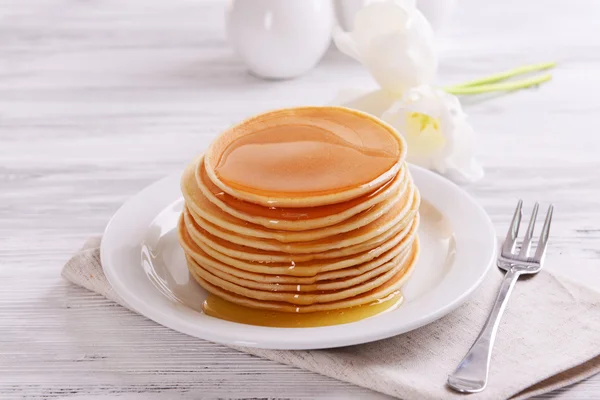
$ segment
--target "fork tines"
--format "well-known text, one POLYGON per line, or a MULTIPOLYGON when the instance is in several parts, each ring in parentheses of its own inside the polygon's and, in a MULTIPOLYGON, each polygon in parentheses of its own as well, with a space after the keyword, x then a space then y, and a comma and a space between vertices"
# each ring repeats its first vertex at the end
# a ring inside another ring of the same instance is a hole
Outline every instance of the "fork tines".
POLYGON ((533 235, 539 206, 537 202, 535 203, 526 233, 519 252, 515 253, 519 228, 522 217, 522 209, 523 201, 519 200, 511 223, 501 251, 501 256, 504 258, 517 261, 530 262, 540 264, 543 260, 546 251, 553 211, 553 205, 549 206, 540 237, 537 243, 536 251, 534 256, 530 258, 529 253, 531 248, 533 235))

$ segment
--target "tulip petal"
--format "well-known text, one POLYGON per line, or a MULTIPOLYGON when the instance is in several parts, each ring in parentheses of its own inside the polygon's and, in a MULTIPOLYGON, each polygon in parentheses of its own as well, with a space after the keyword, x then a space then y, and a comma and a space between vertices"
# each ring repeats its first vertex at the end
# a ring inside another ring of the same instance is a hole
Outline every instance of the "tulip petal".
POLYGON ((425 85, 405 91, 402 98, 393 103, 388 110, 382 114, 382 119, 397 129, 406 139, 408 146, 408 160, 414 163, 433 170, 459 183, 473 182, 483 177, 483 170, 474 158, 474 131, 466 119, 466 115, 462 110, 456 97, 430 86, 425 85))
POLYGON ((359 10, 356 15, 354 28, 353 32, 345 32, 338 28, 334 32, 334 41, 339 50, 362 63, 378 83, 382 89, 393 93, 400 94, 409 88, 425 84, 430 84, 433 80, 437 71, 437 57, 435 52, 433 31, 429 23, 412 0, 388 0, 371 3, 359 10))

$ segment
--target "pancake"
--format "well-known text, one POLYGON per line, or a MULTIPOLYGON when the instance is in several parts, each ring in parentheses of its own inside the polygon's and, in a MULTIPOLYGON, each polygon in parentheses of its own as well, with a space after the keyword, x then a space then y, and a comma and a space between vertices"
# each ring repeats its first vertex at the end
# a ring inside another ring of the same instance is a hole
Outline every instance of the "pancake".
POLYGON ((285 302, 298 305, 307 305, 337 301, 356 296, 381 285, 400 272, 404 265, 397 262, 391 262, 384 264, 386 270, 378 275, 368 274, 364 276, 351 278, 349 283, 341 281, 311 285, 302 290, 302 285, 298 285, 290 291, 279 291, 270 289, 268 284, 262 284, 251 281, 224 279, 214 274, 188 257, 187 260, 189 268, 194 270, 197 275, 208 282, 223 289, 242 296, 259 300, 285 302), (329 286, 330 289, 315 290, 316 286, 329 286))
MULTIPOLYGON (((213 235, 196 224, 187 210, 184 210, 184 220, 186 227, 192 238, 195 242, 203 244, 229 256, 237 259, 270 263, 271 262, 294 262, 294 263, 319 259, 330 259, 352 255, 373 249, 383 242, 387 241, 401 231, 413 221, 415 216, 418 212, 420 198, 417 191, 415 193, 411 210, 401 222, 394 225, 382 233, 363 242, 332 250, 313 253, 305 253, 297 254, 259 249, 253 248, 230 242, 213 235)), ((332 245, 335 247, 335 241, 331 241, 332 245)))
POLYGON ((223 191, 236 198, 267 207, 311 207, 334 204, 353 199, 370 192, 391 179, 399 170, 406 153, 406 142, 392 127, 368 114, 342 107, 298 107, 267 112, 241 122, 222 133, 208 149, 204 162, 206 172, 211 181, 223 191))
POLYGON ((201 242, 196 243, 191 238, 185 227, 182 216, 179 226, 179 237, 186 254, 191 256, 199 263, 211 263, 217 268, 242 278, 266 282, 306 284, 322 280, 333 279, 359 275, 364 273, 404 251, 411 246, 416 234, 419 222, 417 217, 410 226, 401 231, 392 239, 374 249, 358 254, 344 257, 302 262, 272 263, 250 262, 233 258, 218 252, 201 242))
MULTIPOLYGON (((330 226, 349 219, 357 214, 374 206, 397 194, 400 189, 406 189, 408 182, 406 178, 408 172, 404 163, 401 167, 400 171, 389 181, 372 191, 358 198, 328 206, 293 208, 267 207, 239 200, 222 191, 207 178, 201 157, 196 164, 192 163, 187 168, 182 181, 182 191, 189 206, 197 213, 201 215, 204 209, 207 214, 220 215, 228 215, 235 218, 231 223, 244 227, 252 227, 252 225, 238 224, 239 220, 262 226, 271 230, 292 231, 306 231, 330 226), (195 184, 191 176, 191 169, 195 169, 195 184), (213 206, 218 207, 223 213, 216 211, 211 212, 213 206)), ((278 236, 285 237, 285 232, 278 236)), ((297 241, 302 239, 291 239, 297 241)))
POLYGON ((367 304, 384 298, 391 293, 399 291, 413 271, 419 252, 418 238, 413 244, 411 255, 404 268, 390 279, 381 285, 359 295, 341 300, 325 303, 316 303, 308 305, 298 305, 285 302, 259 300, 242 296, 236 293, 230 292, 212 284, 205 280, 192 269, 190 269, 190 273, 198 283, 201 286, 209 292, 232 303, 251 308, 253 308, 294 313, 307 313, 348 308, 367 304))
MULTIPOLYGON (((242 278, 235 275, 230 275, 226 269, 214 267, 207 263, 198 262, 194 257, 187 255, 188 266, 197 270, 198 275, 202 276, 203 271, 204 272, 214 275, 216 279, 228 282, 245 288, 271 292, 292 292, 296 293, 315 292, 319 294, 326 291, 334 291, 355 286, 370 280, 390 271, 399 271, 409 254, 409 248, 397 255, 390 260, 382 263, 374 268, 359 275, 345 278, 322 280, 315 283, 303 284, 299 282, 291 283, 272 283, 242 278)), ((225 287, 216 283, 216 286, 225 287)))
MULTIPOLYGON (((292 288, 301 285, 309 285, 325 281, 329 281, 358 276, 377 270, 383 272, 382 265, 398 258, 405 254, 412 244, 413 237, 406 238, 390 250, 385 252, 379 256, 361 263, 347 266, 333 270, 328 269, 335 264, 330 264, 322 272, 319 265, 298 265, 295 269, 299 271, 303 270, 304 274, 315 273, 311 276, 275 275, 270 270, 272 266, 263 264, 253 265, 253 272, 227 265, 212 257, 191 241, 183 225, 180 228, 181 242, 184 248, 186 255, 215 275, 225 278, 221 273, 236 278, 263 283, 280 285, 272 290, 281 290, 289 284, 292 288)), ((290 271, 286 266, 283 272, 290 271)))
POLYGON ((412 216, 411 209, 413 205, 414 191, 411 186, 411 190, 399 199, 394 198, 374 207, 375 218, 369 214, 364 216, 365 222, 358 221, 353 224, 358 227, 350 230, 346 223, 337 231, 337 225, 327 228, 328 235, 324 236, 317 231, 314 240, 298 242, 282 242, 276 239, 268 239, 252 237, 222 228, 204 219, 190 211, 190 215, 198 226, 215 236, 233 243, 253 248, 295 254, 302 254, 320 252, 325 250, 345 247, 368 240, 388 230, 396 224, 402 224, 405 219, 412 216), (382 208, 385 212, 377 209, 382 208), (335 235, 335 240, 331 239, 335 235))

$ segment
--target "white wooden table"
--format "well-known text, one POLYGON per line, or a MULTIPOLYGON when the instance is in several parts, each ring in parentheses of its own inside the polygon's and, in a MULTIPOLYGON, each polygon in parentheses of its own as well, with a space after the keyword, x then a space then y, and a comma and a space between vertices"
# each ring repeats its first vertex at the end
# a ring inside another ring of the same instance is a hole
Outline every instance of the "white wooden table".
MULTIPOLYGON (((155 180, 181 168, 222 129, 248 115, 280 106, 327 103, 341 87, 373 87, 370 78, 354 63, 332 50, 314 72, 294 81, 263 82, 247 74, 224 40, 223 2, 156 0, 0 0, 0 398, 109 398, 165 399, 210 397, 363 398, 376 395, 364 389, 237 352, 172 331, 63 281, 59 274, 64 261, 90 236, 100 234, 109 218, 124 200, 155 180)), ((539 89, 490 98, 465 99, 464 106, 479 134, 481 159, 488 173, 484 181, 467 188, 484 206, 503 233, 517 197, 554 203, 557 208, 549 257, 564 259, 563 271, 600 288, 600 206, 600 94, 600 2, 595 0, 563 1, 536 0, 491 2, 460 0, 455 17, 440 39, 441 59, 440 84, 459 82, 522 64, 550 60, 560 61, 552 82, 539 89)), ((600 399, 600 375, 546 398, 600 399)))

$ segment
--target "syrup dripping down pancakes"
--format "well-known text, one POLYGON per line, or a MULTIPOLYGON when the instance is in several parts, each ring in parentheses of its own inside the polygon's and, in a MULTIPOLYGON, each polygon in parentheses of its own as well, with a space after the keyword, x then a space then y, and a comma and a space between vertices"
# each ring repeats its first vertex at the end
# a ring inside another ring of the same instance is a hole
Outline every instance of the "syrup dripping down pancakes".
POLYGON ((181 186, 185 202, 178 229, 190 273, 198 283, 211 294, 203 306, 207 314, 227 320, 266 326, 318 326, 350 322, 368 317, 397 307, 402 301, 401 289, 412 271, 419 252, 418 235, 420 195, 413 183, 405 161, 406 147, 404 140, 393 128, 369 115, 340 107, 304 107, 273 111, 259 115, 234 126, 221 134, 204 154, 188 165, 182 177, 181 186))

